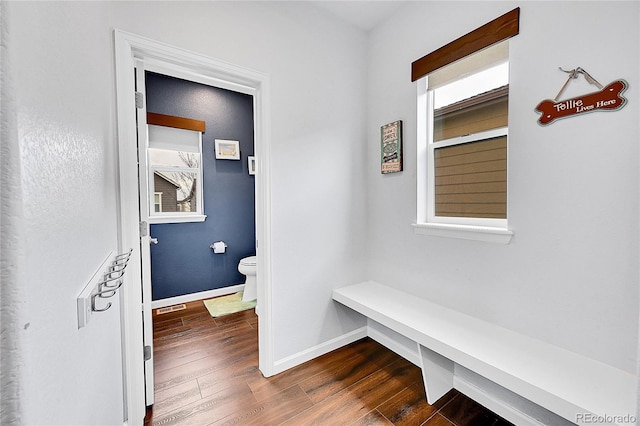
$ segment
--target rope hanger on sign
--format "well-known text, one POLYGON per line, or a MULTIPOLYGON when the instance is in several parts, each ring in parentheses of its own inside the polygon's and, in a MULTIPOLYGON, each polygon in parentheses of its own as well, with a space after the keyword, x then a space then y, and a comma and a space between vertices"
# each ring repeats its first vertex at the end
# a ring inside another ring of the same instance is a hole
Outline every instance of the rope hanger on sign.
POLYGON ((542 100, 535 109, 541 115, 538 120, 539 125, 547 125, 552 123, 556 120, 573 116, 587 112, 604 111, 615 111, 620 109, 626 105, 627 99, 621 95, 628 87, 628 83, 622 79, 616 80, 605 87, 596 80, 582 67, 578 67, 571 70, 566 70, 560 67, 559 70, 568 74, 567 79, 556 96, 553 100, 542 100), (566 100, 558 101, 571 81, 577 79, 581 74, 588 83, 597 86, 599 91, 576 97, 566 100))
POLYGON ((569 74, 568 78, 554 99, 556 102, 560 97, 569 83, 573 79, 577 79, 580 73, 582 74, 586 80, 589 83, 597 86, 601 91, 604 87, 587 72, 587 71, 580 67, 578 67, 572 70, 565 70, 561 67, 558 67, 558 69, 564 72, 569 74))

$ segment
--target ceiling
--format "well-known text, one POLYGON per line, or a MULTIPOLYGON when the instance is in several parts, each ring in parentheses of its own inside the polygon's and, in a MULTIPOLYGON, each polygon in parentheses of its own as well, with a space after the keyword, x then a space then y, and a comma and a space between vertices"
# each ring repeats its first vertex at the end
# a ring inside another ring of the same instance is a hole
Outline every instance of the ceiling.
POLYGON ((398 9, 404 5, 408 1, 352 1, 321 0, 317 1, 310 1, 316 6, 326 10, 341 19, 363 30, 368 31, 384 20, 384 19, 392 14, 398 9))

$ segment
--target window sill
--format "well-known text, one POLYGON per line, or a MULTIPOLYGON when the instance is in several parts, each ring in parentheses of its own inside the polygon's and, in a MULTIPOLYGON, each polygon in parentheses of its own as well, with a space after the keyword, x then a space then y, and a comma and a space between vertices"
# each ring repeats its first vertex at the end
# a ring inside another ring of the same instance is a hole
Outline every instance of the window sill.
POLYGON ((482 241, 503 244, 509 244, 513 235, 513 231, 503 228, 484 227, 480 226, 443 224, 437 223, 412 223, 414 233, 433 236, 482 241))
POLYGON ((199 215, 175 215, 159 216, 149 217, 148 223, 152 224, 158 224, 179 223, 204 222, 207 216, 197 214, 199 215))

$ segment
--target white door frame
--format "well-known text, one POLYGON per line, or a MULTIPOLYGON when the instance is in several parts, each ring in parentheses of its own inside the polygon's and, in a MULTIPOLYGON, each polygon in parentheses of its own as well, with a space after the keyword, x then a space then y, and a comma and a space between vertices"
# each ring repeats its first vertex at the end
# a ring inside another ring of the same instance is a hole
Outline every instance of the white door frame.
POLYGON ((125 406, 125 414, 127 425, 142 424, 145 414, 145 381, 144 376, 140 254, 137 156, 134 77, 134 60, 140 60, 147 66, 177 77, 253 95, 254 101, 254 119, 255 155, 257 164, 256 183, 256 226, 257 278, 259 309, 259 368, 264 376, 274 375, 271 285, 271 234, 270 127, 270 85, 268 75, 230 64, 116 29, 114 30, 115 46, 119 174, 119 248, 133 249, 132 258, 121 293, 121 304, 125 406))

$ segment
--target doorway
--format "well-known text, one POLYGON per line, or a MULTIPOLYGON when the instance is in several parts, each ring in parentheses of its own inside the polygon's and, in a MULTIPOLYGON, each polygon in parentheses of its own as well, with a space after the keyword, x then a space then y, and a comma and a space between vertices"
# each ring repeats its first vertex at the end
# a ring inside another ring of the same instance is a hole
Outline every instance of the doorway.
POLYGON ((144 315, 144 346, 149 357, 145 360, 146 406, 154 404, 154 371, 156 352, 151 309, 238 292, 245 277, 237 269, 241 259, 255 255, 255 174, 250 173, 248 159, 254 157, 254 109, 253 96, 174 77, 138 63, 136 67, 137 92, 145 97, 137 108, 140 203, 142 280, 144 315), (234 159, 218 158, 216 146, 221 139, 238 145, 234 159), (224 244, 224 253, 216 253, 211 248, 216 240, 224 244))
POLYGON ((131 33, 115 30, 115 44, 119 166, 119 246, 133 249, 130 273, 121 293, 122 301, 121 307, 126 418, 128 422, 135 423, 145 418, 145 385, 141 279, 140 226, 139 220, 136 127, 135 61, 175 77, 252 95, 254 100, 254 112, 255 158, 257 171, 255 184, 256 238, 258 297, 260 304, 260 320, 258 330, 259 368, 264 376, 273 375, 273 354, 271 326, 271 273, 270 232, 271 212, 269 113, 269 77, 264 74, 151 40, 131 33))
POLYGON ((245 277, 238 271, 239 260, 255 254, 255 176, 249 169, 249 160, 254 158, 254 113, 253 96, 173 77, 148 68, 138 73, 138 92, 145 94, 145 103, 139 110, 138 127, 147 119, 148 130, 146 139, 144 129, 139 129, 140 137, 149 144, 140 144, 139 161, 144 172, 140 176, 140 197, 148 201, 141 210, 141 220, 149 223, 149 235, 154 238, 151 247, 151 273, 153 285, 153 307, 158 308, 237 292, 245 277), (238 147, 234 156, 220 156, 215 144, 225 142, 238 147), (221 242, 224 247, 223 253, 215 253, 211 247, 214 242, 221 242), (143 160, 147 160, 147 168, 142 167, 143 160))

